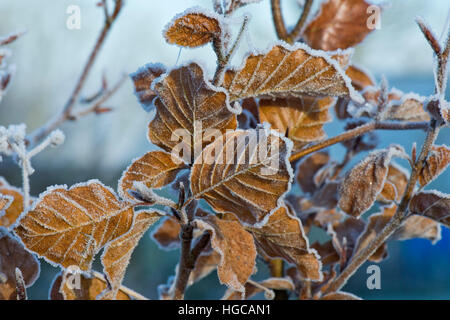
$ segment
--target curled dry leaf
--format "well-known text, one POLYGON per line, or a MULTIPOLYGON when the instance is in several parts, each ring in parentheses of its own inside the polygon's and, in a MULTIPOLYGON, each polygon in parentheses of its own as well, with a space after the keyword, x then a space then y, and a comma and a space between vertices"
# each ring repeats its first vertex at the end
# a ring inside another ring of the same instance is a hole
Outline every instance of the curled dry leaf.
POLYGON ((324 209, 332 210, 337 206, 339 198, 339 193, 340 181, 326 181, 314 194, 311 200, 312 205, 319 208, 324 209))
POLYGON ((263 221, 265 217, 279 205, 280 199, 290 187, 292 176, 292 169, 288 160, 291 148, 289 141, 281 137, 273 130, 264 127, 243 131, 239 130, 227 133, 222 137, 206 147, 194 163, 191 173, 191 189, 194 198, 202 198, 208 202, 217 213, 234 212, 242 222, 252 225, 263 221))
POLYGON ((362 300, 361 298, 356 296, 356 295, 346 292, 338 291, 339 292, 335 292, 329 293, 320 298, 320 300, 362 300))
POLYGON ((428 113, 423 109, 424 98, 414 94, 409 93, 402 96, 400 100, 396 100, 392 101, 388 107, 387 113, 385 114, 385 118, 390 120, 411 121, 429 121, 430 117, 428 113))
POLYGON ((239 222, 222 220, 212 214, 195 220, 199 229, 210 232, 211 236, 211 246, 221 257, 217 271, 220 282, 226 285, 236 291, 244 292, 245 288, 245 284, 254 271, 256 255, 257 255, 256 248, 251 234, 247 232, 239 222))
POLYGON ((233 291, 231 288, 226 291, 222 300, 245 300, 249 299, 253 297, 257 294, 265 291, 264 288, 271 290, 284 290, 291 291, 295 290, 295 286, 291 279, 287 277, 283 278, 276 277, 272 277, 259 282, 256 286, 254 282, 247 282, 245 286, 245 295, 240 292, 233 291))
POLYGON ((220 263, 221 259, 221 255, 218 251, 210 249, 211 250, 204 250, 201 255, 197 259, 194 268, 191 273, 188 281, 188 285, 191 285, 198 281, 199 281, 208 275, 213 271, 217 269, 217 267, 220 263))
POLYGON ((146 111, 152 106, 153 99, 158 95, 152 88, 152 84, 155 79, 159 77, 166 72, 166 68, 160 64, 148 64, 138 69, 134 74, 133 72, 130 76, 134 84, 135 92, 136 97, 137 96, 138 100, 146 111))
POLYGON ((409 173, 402 167, 393 162, 389 165, 388 174, 385 183, 381 192, 378 196, 376 200, 383 202, 400 201, 406 188, 407 183, 409 179, 409 173))
POLYGON ((316 191, 317 187, 314 181, 314 177, 318 170, 320 169, 328 163, 330 159, 329 153, 320 151, 322 152, 316 152, 304 159, 298 164, 296 177, 299 184, 303 192, 307 193, 312 194, 316 191))
MULTIPOLYGON (((197 154, 193 147, 200 148, 208 144, 217 134, 216 130, 223 133, 228 129, 232 130, 237 128, 236 114, 241 110, 231 108, 225 90, 214 87, 204 79, 204 73, 199 65, 193 63, 173 70, 154 85, 158 97, 155 101, 157 112, 155 117, 150 123, 148 132, 150 141, 169 152, 176 146, 185 152, 192 152, 179 157, 189 161, 197 154)), ((175 154, 179 155, 180 150, 174 150, 175 154)))
POLYGON ((194 12, 189 12, 189 10, 177 16, 169 24, 164 32, 164 36, 167 42, 171 44, 175 44, 184 47, 195 48, 206 44, 221 36, 221 27, 219 21, 212 15, 207 15, 206 13, 194 12))
POLYGON ((354 65, 350 65, 345 71, 347 75, 351 80, 353 86, 356 90, 361 91, 365 88, 369 86, 374 86, 375 84, 373 77, 360 68, 359 68, 354 65))
POLYGON ((368 20, 371 14, 366 11, 372 5, 364 0, 329 0, 323 4, 318 14, 307 26, 304 32, 304 36, 307 44, 315 49, 330 51, 352 47, 361 42, 373 29, 368 28, 368 20))
POLYGON ((0 177, 0 197, 5 203, 3 209, 0 205, 0 225, 7 228, 11 226, 17 219, 23 211, 23 196, 21 190, 10 185, 4 179, 0 177))
POLYGON ((152 237, 161 248, 168 250, 177 249, 180 245, 180 235, 181 227, 180 223, 175 220, 175 219, 171 217, 165 218, 152 235, 152 237))
POLYGON ((450 195, 441 193, 437 191, 432 190, 430 191, 423 191, 416 194, 411 200, 409 205, 409 209, 411 213, 424 216, 434 220, 445 225, 445 226, 450 227, 450 195))
POLYGON ((14 231, 21 239, 28 249, 46 258, 48 262, 58 264, 65 268, 74 265, 85 271, 90 269, 94 256, 110 241, 119 237, 129 231, 133 224, 133 206, 129 203, 119 200, 112 190, 106 187, 97 180, 91 180, 86 183, 75 185, 68 189, 64 187, 52 187, 40 196, 31 209, 21 219, 14 231))
POLYGON ((450 148, 445 145, 437 146, 432 146, 429 154, 420 173, 419 178, 419 183, 422 187, 428 184, 441 174, 446 169, 450 162, 450 148))
POLYGON ((108 289, 103 292, 99 298, 101 299, 112 300, 116 299, 117 294, 119 290, 132 254, 142 237, 151 225, 160 219, 161 214, 155 211, 151 212, 141 211, 136 214, 135 221, 129 232, 122 236, 108 243, 104 250, 102 257, 102 263, 104 270, 104 272, 108 279, 108 289))
POLYGON ((361 102, 361 98, 351 86, 350 81, 338 63, 325 55, 311 51, 308 47, 301 45, 292 46, 276 45, 267 52, 257 55, 253 54, 247 57, 242 68, 238 70, 227 70, 222 84, 229 92, 231 101, 251 97, 257 97, 278 98, 312 96, 318 97, 329 96, 335 96, 350 97, 361 102))
POLYGON ((266 224, 259 228, 247 228, 253 235, 258 248, 271 258, 284 258, 287 262, 295 264, 303 278, 315 281, 322 280, 321 263, 315 250, 310 249, 306 235, 304 232, 301 221, 288 212, 287 206, 282 206, 273 213, 266 224))
POLYGON ((122 198, 131 200, 135 199, 127 192, 130 190, 135 190, 133 186, 134 182, 140 182, 145 184, 149 188, 160 188, 170 183, 175 179, 177 174, 183 169, 187 167, 181 160, 166 152, 162 151, 152 151, 147 153, 143 156, 133 161, 131 165, 124 171, 120 180, 119 179, 118 192, 122 198), (173 161, 175 157, 178 161, 173 161))
POLYGON ((372 152, 363 160, 351 169, 346 175, 341 185, 340 192, 339 206, 343 211, 352 216, 358 217, 365 212, 372 206, 378 195, 382 191, 388 174, 389 166, 392 157, 403 153, 402 149, 394 145, 386 149, 378 150, 372 152))
POLYGON ((315 249, 319 255, 320 256, 320 260, 323 266, 332 265, 340 261, 340 257, 333 244, 331 240, 323 243, 315 242, 315 243, 311 245, 311 248, 315 249))
POLYGON ((266 122, 270 123, 272 128, 277 130, 282 134, 284 134, 294 142, 294 151, 297 151, 309 143, 325 138, 326 134, 323 128, 324 124, 331 121, 331 116, 328 111, 329 107, 333 104, 334 99, 330 97, 321 98, 315 97, 309 97, 305 96, 300 98, 281 98, 273 100, 269 99, 261 99, 259 103, 259 118, 261 123, 266 122))
POLYGON ((362 219, 358 219, 350 216, 345 220, 334 225, 329 225, 329 229, 328 231, 332 237, 332 243, 339 255, 340 256, 341 266, 345 265, 352 255, 354 251, 358 238, 363 231, 365 227, 365 223, 362 219))
POLYGON ((16 267, 21 270, 25 284, 27 287, 32 285, 39 275, 40 269, 39 263, 35 257, 32 254, 25 250, 19 241, 10 234, 9 234, 5 228, 0 227, 0 275, 5 278, 0 280, 0 300, 16 300, 17 296, 16 289, 16 267))

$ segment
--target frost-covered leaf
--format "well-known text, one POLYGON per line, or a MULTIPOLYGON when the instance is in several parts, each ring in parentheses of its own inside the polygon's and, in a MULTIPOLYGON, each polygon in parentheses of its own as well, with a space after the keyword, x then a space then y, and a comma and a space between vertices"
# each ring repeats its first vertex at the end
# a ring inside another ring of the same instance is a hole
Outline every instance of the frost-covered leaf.
POLYGON ((9 206, 12 201, 11 197, 8 197, 4 195, 0 194, 0 210, 4 210, 5 209, 9 206))
POLYGON ((303 192, 312 194, 316 191, 317 187, 314 181, 314 177, 317 172, 320 169, 328 163, 330 159, 328 152, 317 152, 301 160, 297 167, 296 172, 296 177, 299 184, 303 192))
POLYGON ((370 16, 367 10, 371 4, 364 0, 329 0, 323 3, 318 14, 307 26, 304 32, 304 36, 307 44, 313 48, 329 51, 340 49, 344 49, 355 46, 363 40, 373 29, 368 28, 368 20, 370 16))
POLYGON ((36 258, 23 247, 19 241, 10 234, 9 234, 5 228, 0 227, 0 300, 16 300, 17 295, 16 290, 16 280, 15 269, 19 268, 22 273, 25 284, 27 287, 32 285, 39 275, 40 269, 39 263, 36 258))
POLYGON ((4 179, 0 177, 0 198, 3 198, 6 202, 4 207, 0 207, 0 225, 7 228, 11 226, 17 219, 23 211, 23 196, 21 190, 10 185, 4 179))
POLYGON ((211 250, 204 250, 201 255, 197 258, 194 269, 192 271, 189 278, 188 285, 191 285, 199 281, 208 275, 213 271, 216 270, 221 260, 221 255, 218 251, 210 249, 211 250))
POLYGON ((292 97, 302 97, 306 95, 318 97, 333 96, 349 97, 361 102, 361 98, 352 87, 349 79, 337 62, 325 54, 315 51, 311 51, 308 47, 303 45, 289 46, 280 44, 273 47, 267 52, 248 56, 244 63, 243 67, 237 70, 229 69, 225 74, 223 85, 229 92, 231 101, 251 97, 281 98, 292 97))
POLYGON ((410 202, 409 207, 410 211, 414 214, 421 215, 425 216, 445 225, 445 226, 450 227, 450 195, 441 193, 437 191, 432 190, 430 191, 424 191, 420 192, 413 197, 410 202))
MULTIPOLYGON (((107 282, 102 274, 93 271, 93 275, 89 277, 82 273, 75 275, 80 277, 79 288, 74 287, 71 277, 76 276, 70 273, 61 271, 53 281, 49 295, 50 300, 95 300, 99 294, 107 288, 107 282)), ((131 300, 130 296, 122 290, 119 290, 116 297, 116 300, 131 300)))
POLYGON ((377 200, 383 202, 400 201, 406 188, 407 183, 409 179, 409 174, 405 169, 398 165, 393 162, 389 165, 388 174, 385 183, 381 192, 378 196, 377 200))
POLYGON ((429 121, 430 117, 428 113, 423 108, 424 99, 425 98, 412 93, 410 93, 402 96, 400 100, 396 100, 392 101, 388 107, 388 110, 384 118, 391 120, 410 121, 429 121))
POLYGON ((272 258, 283 258, 288 262, 296 265, 300 272, 303 278, 317 281, 322 279, 321 263, 316 252, 309 247, 308 240, 304 232, 301 221, 288 212, 287 207, 282 206, 271 215, 267 223, 259 228, 247 228, 253 235, 258 248, 262 250, 267 255, 272 258))
POLYGON ((359 297, 354 295, 354 294, 346 292, 338 291, 339 292, 335 292, 329 293, 320 298, 320 300, 363 300, 359 297))
POLYGON ((323 243, 316 242, 310 246, 312 248, 317 251, 318 255, 320 256, 320 260, 323 266, 331 265, 335 263, 339 262, 340 258, 339 253, 338 253, 333 245, 332 241, 331 240, 323 243))
POLYGON ((219 20, 215 16, 214 14, 210 14, 206 12, 199 12, 193 8, 175 17, 169 24, 164 32, 164 36, 166 41, 171 44, 175 44, 180 46, 193 48, 201 46, 208 43, 221 36, 221 28, 219 20))
POLYGON ((175 220, 175 219, 171 217, 165 218, 152 235, 152 237, 157 243, 160 247, 169 250, 178 248, 180 244, 180 235, 181 227, 180 223, 175 220))
POLYGON ((261 99, 259 103, 259 119, 261 123, 266 122, 270 123, 272 128, 277 130, 282 134, 284 134, 294 142, 294 151, 298 150, 310 143, 325 138, 326 134, 323 128, 324 124, 331 121, 331 116, 328 110, 335 100, 330 97, 321 98, 304 96, 300 98, 281 98, 273 100, 269 99, 261 99))
MULTIPOLYGON (((190 160, 195 154, 194 147, 200 148, 208 144, 218 131, 223 133, 228 129, 235 129, 237 125, 236 115, 240 110, 231 108, 225 90, 214 87, 205 79, 202 68, 194 62, 187 66, 183 66, 171 71, 153 86, 159 97, 154 101, 157 111, 155 118, 150 122, 148 134, 150 141, 169 152, 176 146, 185 152, 191 151, 191 154, 180 156, 186 161, 190 160)), ((175 155, 179 155, 179 149, 175 155)))
POLYGON ((101 294, 101 299, 114 300, 119 290, 132 254, 142 237, 151 225, 160 219, 161 214, 155 211, 149 212, 145 211, 141 211, 136 214, 135 221, 129 232, 122 236, 108 243, 104 250, 102 257, 102 263, 105 275, 107 276, 110 287, 101 294))
POLYGON ((49 262, 58 264, 66 268, 74 264, 84 271, 90 269, 94 256, 110 241, 119 237, 127 232, 132 226, 134 217, 133 206, 129 203, 119 200, 112 190, 106 187, 97 180, 91 180, 86 183, 74 185, 69 190, 64 186, 51 187, 39 197, 31 209, 20 220, 14 231, 21 239, 28 249, 46 258, 49 262))
POLYGON ((212 214, 195 220, 199 229, 210 232, 211 236, 211 245, 214 250, 221 255, 221 259, 217 271, 220 282, 237 291, 244 292, 245 288, 244 286, 250 276, 254 272, 256 255, 256 248, 251 234, 247 232, 239 222, 222 220, 212 214))
POLYGON ((330 225, 328 230, 332 237, 332 243, 338 253, 340 257, 340 261, 345 265, 352 255, 354 251, 358 238, 363 231, 365 227, 365 223, 362 219, 358 219, 350 216, 345 220, 334 225, 330 225))
POLYGON ((289 141, 279 136, 277 132, 264 127, 250 130, 238 130, 226 133, 222 138, 215 141, 204 149, 193 165, 191 173, 191 189, 194 198, 204 198, 217 213, 234 212, 243 223, 252 225, 261 221, 280 204, 280 198, 289 190, 292 178, 292 169, 288 160, 292 146, 289 141))
POLYGON ((179 171, 187 167, 182 160, 177 158, 166 152, 162 151, 152 151, 147 153, 143 156, 133 161, 131 165, 124 171, 120 180, 119 181, 118 192, 122 198, 133 200, 134 198, 129 194, 129 190, 135 190, 133 186, 134 182, 140 182, 144 184, 149 188, 160 188, 172 182, 175 178, 179 171), (177 161, 173 161, 175 157, 177 161))
POLYGON ((286 277, 284 278, 272 277, 259 282, 257 287, 253 282, 247 282, 245 286, 245 295, 240 292, 237 292, 231 289, 229 289, 226 291, 222 300, 242 300, 240 299, 246 300, 251 298, 255 296, 255 295, 264 291, 263 287, 272 290, 284 290, 291 291, 295 290, 294 284, 290 278, 286 277))
POLYGON ((437 146, 435 145, 431 147, 430 153, 426 159, 423 167, 420 173, 419 178, 419 183, 422 187, 428 184, 441 174, 446 169, 450 162, 450 148, 445 145, 437 146))
POLYGON ((346 175, 341 185, 340 192, 339 206, 343 211, 352 216, 358 217, 372 206, 378 195, 382 190, 387 177, 390 163, 393 156, 401 155, 403 151, 399 147, 394 145, 386 149, 378 150, 372 152, 364 159, 352 168, 346 175))
POLYGON ((152 88, 152 84, 155 79, 159 77, 166 72, 166 68, 160 64, 148 64, 138 69, 134 74, 133 72, 130 76, 134 84, 135 94, 141 104, 145 110, 149 110, 152 105, 153 99, 158 95, 152 88))
POLYGON ((350 78, 353 86, 356 90, 360 91, 369 86, 374 86, 375 84, 373 77, 360 68, 359 68, 354 65, 350 65, 346 70, 346 73, 350 78))

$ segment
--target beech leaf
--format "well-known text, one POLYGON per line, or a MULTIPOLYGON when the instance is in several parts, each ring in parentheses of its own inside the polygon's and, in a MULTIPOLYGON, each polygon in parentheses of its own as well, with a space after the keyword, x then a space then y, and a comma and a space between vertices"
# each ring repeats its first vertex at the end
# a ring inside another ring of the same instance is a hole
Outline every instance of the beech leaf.
POLYGON ((163 220, 157 228, 152 234, 152 237, 159 246, 164 249, 169 250, 178 248, 180 245, 180 235, 181 227, 180 223, 173 218, 169 216, 163 220))
POLYGON ((259 282, 257 287, 253 282, 247 282, 245 286, 245 295, 240 292, 233 291, 232 289, 227 289, 222 300, 246 300, 251 298, 255 296, 255 295, 264 291, 263 287, 272 290, 280 290, 295 291, 295 286, 291 279, 287 277, 286 278, 272 277, 259 282))
POLYGON ((389 165, 388 174, 385 183, 381 192, 378 196, 377 200, 383 202, 400 201, 403 195, 406 188, 407 183, 409 179, 409 173, 402 167, 393 162, 389 165))
POLYGON ((432 146, 429 154, 420 173, 419 178, 419 183, 422 187, 428 184, 441 174, 446 169, 450 162, 450 148, 445 145, 439 146, 432 146))
POLYGON ((410 211, 414 214, 421 215, 425 216, 445 225, 445 226, 450 227, 450 195, 441 193, 437 191, 431 190, 429 191, 423 191, 416 194, 411 200, 409 207, 410 211))
POLYGON ((7 228, 14 224, 17 219, 23 211, 23 196, 21 190, 10 185, 4 179, 0 177, 0 199, 3 199, 4 203, 3 208, 0 204, 0 225, 7 228))
POLYGON ((134 74, 133 72, 130 76, 134 84, 135 94, 144 109, 148 111, 152 105, 152 103, 157 94, 152 88, 152 84, 155 79, 159 77, 167 71, 164 66, 160 64, 148 64, 138 69, 134 74))
POLYGON ((297 172, 296 177, 299 184, 303 192, 307 193, 312 194, 316 191, 317 187, 314 181, 314 177, 317 172, 329 162, 330 158, 328 152, 317 152, 301 160, 298 165, 296 171, 297 172))

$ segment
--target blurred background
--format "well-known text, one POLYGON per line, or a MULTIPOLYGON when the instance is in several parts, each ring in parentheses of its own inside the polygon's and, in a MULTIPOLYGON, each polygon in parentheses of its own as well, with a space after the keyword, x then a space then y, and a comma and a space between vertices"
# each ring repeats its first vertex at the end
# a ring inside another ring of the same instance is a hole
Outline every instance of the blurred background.
MULTIPOLYGON (((23 37, 9 46, 13 53, 8 62, 17 65, 11 86, 0 105, 0 126, 25 122, 29 132, 41 126, 63 106, 71 93, 103 23, 103 11, 91 0, 0 0, 0 36, 19 30, 27 30, 23 37), (69 30, 66 26, 69 5, 78 5, 81 10, 81 29, 69 30)), ((66 143, 55 149, 49 149, 34 158, 35 173, 31 177, 31 191, 36 196, 52 184, 72 184, 90 179, 97 178, 115 189, 121 173, 133 159, 154 148, 146 139, 147 124, 153 116, 141 109, 134 95, 131 81, 127 80, 125 84, 105 106, 114 108, 113 112, 99 116, 90 115, 78 121, 64 124, 62 129, 66 134, 66 143)), ((432 52, 414 21, 417 15, 424 17, 439 36, 442 32, 450 9, 449 0, 390 0, 382 15, 381 29, 373 31, 356 49, 354 59, 356 64, 370 70, 379 82, 382 75, 386 76, 391 86, 406 92, 412 91, 425 96, 434 93, 432 52)), ((201 60, 211 74, 215 66, 215 57, 209 45, 192 51, 166 44, 161 35, 162 30, 174 15, 194 5, 212 9, 211 0, 128 0, 96 62, 83 92, 86 97, 93 94, 100 88, 102 74, 106 74, 109 84, 113 85, 123 73, 129 74, 148 62, 159 62, 172 66, 192 59, 201 60)), ((382 290, 368 290, 366 286, 366 266, 362 267, 344 289, 367 299, 450 299, 450 231, 443 228, 441 241, 434 245, 427 240, 413 240, 389 243, 389 258, 380 264, 382 284, 382 290)), ((161 251, 149 236, 145 236, 133 255, 124 284, 150 298, 157 298, 157 286, 165 282, 173 272, 180 253, 176 250, 168 252, 161 251)), ((253 48, 264 49, 276 39, 270 13, 269 0, 264 0, 238 10, 235 15, 235 28, 239 27, 244 13, 250 12, 252 17, 247 34, 232 64, 239 65, 243 55, 253 48)), ((188 290, 186 298, 219 299, 225 290, 214 273, 188 290)), ((421 146, 425 134, 420 131, 392 132, 379 132, 380 148, 394 142, 402 144, 408 153, 414 140, 421 146)), ((28 291, 31 299, 47 299, 49 285, 58 271, 43 261, 41 277, 28 291)), ((21 186, 20 169, 9 158, 0 163, 0 174, 13 184, 21 186)), ((294 24, 301 11, 296 0, 283 0, 283 10, 288 24, 294 24)), ((450 169, 427 187, 450 193, 450 169)), ((340 133, 344 123, 334 122, 325 126, 329 136, 340 133)), ((441 131, 437 144, 450 144, 449 128, 441 131)), ((344 149, 339 145, 331 148, 332 157, 342 158, 344 149)), ((267 270, 261 264, 258 278, 267 275, 267 270)))

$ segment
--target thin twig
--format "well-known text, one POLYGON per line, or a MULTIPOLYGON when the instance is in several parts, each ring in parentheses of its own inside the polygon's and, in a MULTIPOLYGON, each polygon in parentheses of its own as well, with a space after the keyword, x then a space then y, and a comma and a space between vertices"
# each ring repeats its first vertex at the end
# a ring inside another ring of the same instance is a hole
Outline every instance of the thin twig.
POLYGON ((272 16, 275 28, 278 38, 283 40, 287 38, 287 33, 285 23, 282 14, 280 0, 271 0, 271 6, 272 16))
POLYGON ((307 20, 312 7, 313 1, 314 0, 306 0, 305 4, 304 5, 302 13, 293 30, 287 35, 286 40, 287 42, 292 44, 293 43, 299 39, 302 34, 303 33, 305 24, 307 20))

